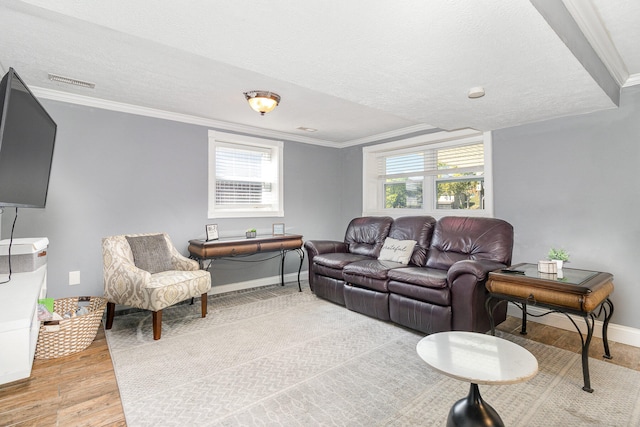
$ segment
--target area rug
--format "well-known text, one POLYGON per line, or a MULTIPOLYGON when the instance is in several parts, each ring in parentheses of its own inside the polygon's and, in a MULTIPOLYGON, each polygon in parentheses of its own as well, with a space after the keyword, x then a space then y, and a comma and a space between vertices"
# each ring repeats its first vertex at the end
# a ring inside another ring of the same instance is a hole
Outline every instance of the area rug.
MULTIPOLYGON (((204 320, 199 315, 199 305, 182 304, 164 311, 162 340, 153 341, 150 313, 138 312, 115 317, 113 329, 106 333, 128 426, 443 426, 452 403, 467 395, 469 385, 433 371, 416 354, 416 345, 422 335, 385 322, 372 319, 315 297, 306 286, 300 293, 296 286, 273 286, 245 292, 209 297, 209 314, 204 320)), ((640 426, 640 372, 590 358, 592 394, 583 391, 580 355, 508 334, 502 336, 523 346, 537 357, 540 369, 537 376, 525 383, 499 386, 480 386, 482 397, 496 409, 507 426, 640 426)))

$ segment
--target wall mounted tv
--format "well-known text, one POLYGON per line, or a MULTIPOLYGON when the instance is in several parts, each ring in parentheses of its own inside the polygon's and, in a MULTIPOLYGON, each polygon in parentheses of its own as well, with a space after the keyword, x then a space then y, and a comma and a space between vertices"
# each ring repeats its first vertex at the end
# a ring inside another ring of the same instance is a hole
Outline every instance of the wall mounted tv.
POLYGON ((46 203, 57 125, 12 67, 0 82, 0 207, 27 207, 44 208, 46 203))

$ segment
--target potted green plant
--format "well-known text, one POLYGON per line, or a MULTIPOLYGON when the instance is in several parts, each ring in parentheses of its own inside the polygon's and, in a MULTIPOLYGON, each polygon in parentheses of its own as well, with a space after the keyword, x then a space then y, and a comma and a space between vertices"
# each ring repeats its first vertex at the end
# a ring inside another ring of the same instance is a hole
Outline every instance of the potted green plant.
POLYGON ((547 258, 556 262, 559 271, 562 268, 564 262, 568 262, 569 258, 569 254, 563 249, 550 248, 547 258))
POLYGON ((251 229, 247 229, 246 233, 246 237, 249 238, 254 238, 257 236, 257 232, 255 228, 249 228, 251 229))

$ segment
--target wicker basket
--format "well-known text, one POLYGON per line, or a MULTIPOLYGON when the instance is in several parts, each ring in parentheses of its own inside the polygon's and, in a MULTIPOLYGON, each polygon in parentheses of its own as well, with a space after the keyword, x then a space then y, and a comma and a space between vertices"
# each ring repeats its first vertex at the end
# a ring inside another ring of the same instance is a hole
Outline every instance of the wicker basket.
POLYGON ((67 312, 74 312, 84 304, 89 313, 58 321, 46 321, 41 325, 35 354, 36 359, 50 359, 69 355, 86 349, 94 340, 108 300, 102 297, 73 297, 54 300, 54 311, 62 317, 67 312))

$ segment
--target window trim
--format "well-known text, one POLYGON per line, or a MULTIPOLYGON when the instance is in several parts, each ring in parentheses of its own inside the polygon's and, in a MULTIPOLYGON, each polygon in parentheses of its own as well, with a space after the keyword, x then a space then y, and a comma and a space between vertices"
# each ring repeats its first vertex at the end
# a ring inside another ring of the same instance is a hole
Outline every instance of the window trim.
POLYGON ((362 147, 363 161, 362 196, 363 216, 381 215, 395 217, 411 215, 428 215, 438 218, 445 216, 463 216, 493 217, 492 133, 469 129, 464 129, 455 131, 443 131, 366 147, 362 147), (484 151, 484 187, 485 191, 484 200, 485 208, 481 210, 477 209, 437 209, 432 200, 425 202, 422 209, 414 209, 382 208, 380 203, 385 196, 377 178, 377 158, 387 153, 411 152, 423 147, 431 149, 464 144, 483 143, 484 151))
POLYGON ((208 199, 208 219, 221 218, 272 217, 284 217, 283 143, 282 141, 277 141, 261 138, 209 130, 208 133, 208 187, 207 191, 208 199), (216 209, 215 202, 216 175, 215 162, 215 150, 217 145, 224 145, 226 146, 233 145, 249 146, 261 150, 267 149, 271 151, 272 157, 277 163, 278 174, 277 191, 277 202, 271 205, 276 208, 260 210, 254 207, 220 209, 216 209))

